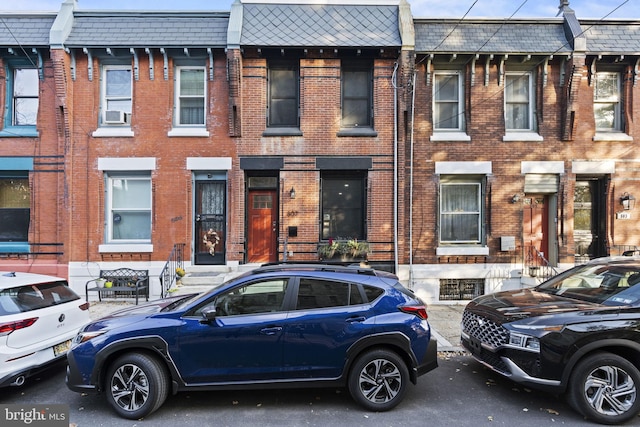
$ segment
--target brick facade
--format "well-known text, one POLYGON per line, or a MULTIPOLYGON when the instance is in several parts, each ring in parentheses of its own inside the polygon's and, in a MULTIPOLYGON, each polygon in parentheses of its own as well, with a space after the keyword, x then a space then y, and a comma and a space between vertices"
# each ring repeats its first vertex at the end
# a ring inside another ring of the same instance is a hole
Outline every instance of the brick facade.
MULTIPOLYGON (((175 244, 186 244, 185 260, 190 269, 210 264, 233 268, 250 261, 253 240, 250 213, 252 178, 268 178, 275 203, 274 261, 318 261, 318 246, 333 237, 323 233, 323 177, 356 174, 366 183, 363 201, 363 236, 369 244, 368 262, 377 267, 394 270, 429 303, 440 302, 441 280, 478 281, 483 292, 534 284, 541 260, 558 271, 590 257, 612 254, 640 245, 636 236, 636 210, 622 211, 621 197, 640 194, 637 178, 640 162, 634 149, 640 130, 634 114, 640 107, 637 53, 624 51, 623 42, 607 47, 610 31, 637 23, 583 22, 594 31, 569 35, 578 22, 570 8, 563 9, 563 21, 533 22, 418 20, 407 22, 408 5, 402 1, 392 26, 383 12, 368 23, 390 40, 371 41, 369 32, 349 28, 363 39, 359 46, 347 37, 326 46, 306 32, 308 46, 297 46, 283 34, 277 43, 261 18, 252 22, 260 28, 253 32, 225 28, 239 22, 227 14, 118 14, 119 23, 107 13, 80 13, 72 3, 64 3, 52 34, 68 21, 83 24, 70 27, 67 39, 38 47, 43 60, 36 134, 18 136, 0 132, 0 176, 10 169, 12 159, 19 159, 28 173, 31 202, 27 252, 0 245, 0 269, 38 271, 66 276, 78 290, 102 268, 129 266, 152 271, 152 294, 159 295, 158 276, 175 244), (109 242, 108 179, 120 173, 151 178, 151 237, 143 242, 109 242), (442 238, 442 193, 447 184, 463 182, 479 189, 478 232, 469 242, 442 238), (278 59, 294 64, 298 74, 297 99, 299 126, 280 130, 269 125, 269 69, 278 59), (345 128, 342 122, 344 65, 364 61, 371 66, 372 126, 345 128), (131 113, 122 127, 102 123, 104 96, 103 69, 114 64, 129 65, 132 74, 131 113), (178 66, 200 67, 205 72, 204 126, 176 126, 178 66), (461 80, 463 127, 450 134, 434 127, 434 78, 438 72, 456 72, 461 80), (505 82, 512 72, 529 73, 532 126, 525 132, 506 132, 505 82), (216 216, 223 234, 217 255, 208 258, 202 247, 200 184, 224 183, 222 209, 216 216), (608 133, 596 128, 595 77, 598 71, 617 75, 619 80, 620 129, 608 133), (113 28, 113 40, 94 40, 93 28, 113 28), (499 30, 492 38, 472 39, 492 25, 499 30), (192 36, 180 39, 185 20, 194 24, 192 36), (526 31, 540 43, 532 48, 517 31, 526 31), (149 34, 154 30, 167 32, 159 45, 149 34), (151 31, 139 32, 138 19, 149 20, 151 31), (465 42, 451 47, 460 34, 466 34, 465 42), (598 42, 586 45, 584 36, 598 42)), ((0 33, 0 81, 10 83, 11 40, 4 42, 0 33)), ((0 108, 11 99, 10 84, 0 84, 0 108)), ((337 12, 364 18, 363 9, 342 5, 337 12)), ((231 8, 251 7, 258 17, 266 10, 259 3, 231 8)), ((315 19, 311 10, 296 9, 315 19)), ((0 127, 7 129, 4 114, 0 127)))

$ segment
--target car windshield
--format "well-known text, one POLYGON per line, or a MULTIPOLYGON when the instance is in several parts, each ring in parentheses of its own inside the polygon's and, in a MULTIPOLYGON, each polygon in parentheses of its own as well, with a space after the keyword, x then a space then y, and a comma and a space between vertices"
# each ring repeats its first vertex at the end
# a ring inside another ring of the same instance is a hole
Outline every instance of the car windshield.
POLYGON ((56 282, 42 283, 12 288, 8 288, 0 291, 0 315, 15 314, 15 313, 26 312, 60 304, 79 299, 79 296, 68 287, 66 281, 60 281, 56 282))
POLYGON ((640 299, 640 265, 594 265, 586 264, 574 268, 554 277, 537 287, 538 291, 559 295, 578 300, 614 306, 636 304, 640 299))

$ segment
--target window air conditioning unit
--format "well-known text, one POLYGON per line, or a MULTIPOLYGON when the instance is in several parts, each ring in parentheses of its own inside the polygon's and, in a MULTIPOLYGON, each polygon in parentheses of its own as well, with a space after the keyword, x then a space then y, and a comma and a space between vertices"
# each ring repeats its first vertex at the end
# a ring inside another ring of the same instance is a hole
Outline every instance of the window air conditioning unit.
POLYGON ((108 124, 124 124, 126 121, 126 114, 124 111, 112 110, 107 110, 105 114, 105 123, 108 124))

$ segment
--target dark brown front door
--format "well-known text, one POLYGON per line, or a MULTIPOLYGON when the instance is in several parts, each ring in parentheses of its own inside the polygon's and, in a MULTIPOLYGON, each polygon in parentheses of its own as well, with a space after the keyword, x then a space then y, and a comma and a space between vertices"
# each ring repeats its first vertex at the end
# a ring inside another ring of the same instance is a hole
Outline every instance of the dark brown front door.
POLYGON ((248 217, 247 262, 252 263, 256 263, 277 262, 277 194, 275 190, 250 190, 248 204, 248 217))

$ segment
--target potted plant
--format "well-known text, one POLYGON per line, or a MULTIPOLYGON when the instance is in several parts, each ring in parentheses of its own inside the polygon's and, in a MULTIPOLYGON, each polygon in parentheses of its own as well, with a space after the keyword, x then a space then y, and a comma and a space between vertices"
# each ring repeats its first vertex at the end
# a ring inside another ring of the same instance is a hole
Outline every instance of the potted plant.
POLYGON ((321 260, 339 259, 343 261, 365 258, 369 252, 369 246, 367 242, 354 239, 342 240, 340 241, 330 238, 327 243, 318 244, 318 255, 321 260))

